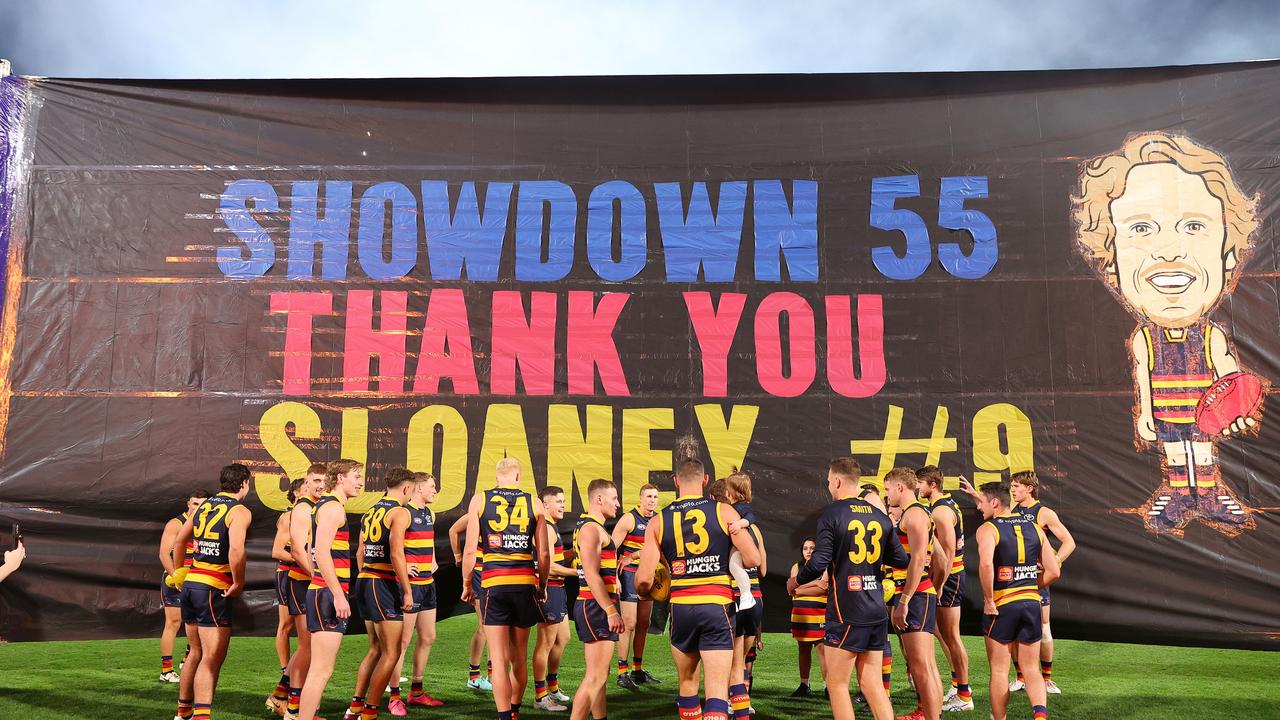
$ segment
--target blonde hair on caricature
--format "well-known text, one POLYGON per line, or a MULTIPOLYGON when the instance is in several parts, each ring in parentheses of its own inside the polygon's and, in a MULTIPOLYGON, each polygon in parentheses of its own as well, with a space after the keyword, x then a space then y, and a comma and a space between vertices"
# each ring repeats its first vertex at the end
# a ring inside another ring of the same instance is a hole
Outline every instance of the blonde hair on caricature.
POLYGON ((1081 165, 1076 196, 1072 198, 1077 241, 1095 269, 1111 283, 1115 282, 1107 269, 1114 264, 1116 231, 1109 203, 1124 194, 1129 171, 1136 165, 1156 163, 1172 163, 1184 171, 1202 178, 1210 194, 1222 202, 1226 234, 1222 250, 1223 256, 1234 252, 1237 268, 1241 266, 1251 246, 1251 237, 1259 226, 1256 212, 1257 196, 1247 197, 1238 187, 1224 158, 1216 152, 1185 137, 1159 132, 1147 132, 1129 136, 1119 150, 1090 159, 1081 165))

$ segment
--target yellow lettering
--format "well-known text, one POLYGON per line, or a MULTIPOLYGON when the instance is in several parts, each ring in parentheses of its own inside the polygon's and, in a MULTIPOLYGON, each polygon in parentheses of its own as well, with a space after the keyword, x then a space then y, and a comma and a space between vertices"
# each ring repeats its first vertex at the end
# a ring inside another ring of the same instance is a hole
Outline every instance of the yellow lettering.
POLYGON ((587 505, 587 488, 591 480, 598 478, 613 479, 613 408, 606 405, 588 405, 585 409, 585 430, 580 419, 578 407, 574 405, 552 404, 548 408, 547 484, 565 488, 568 502, 567 513, 574 509, 575 486, 583 508, 587 505))
POLYGON ((759 413, 759 407, 752 405, 735 405, 731 408, 730 417, 726 420, 723 408, 720 404, 702 404, 694 406, 695 413, 703 435, 717 477, 727 476, 733 467, 741 469, 747 452, 759 413))
POLYGON ((461 503, 467 491, 467 461, 468 429, 459 411, 451 406, 441 405, 430 405, 416 412, 408 422, 406 445, 406 467, 415 472, 431 472, 435 464, 437 449, 435 439, 435 427, 441 427, 440 471, 438 479, 438 493, 432 505, 433 511, 438 514, 451 510, 461 503))
POLYGON ((293 436, 307 440, 319 438, 322 430, 319 416, 314 409, 302 403, 288 401, 275 404, 264 412, 259 423, 259 437, 263 447, 284 472, 283 476, 277 473, 259 472, 254 475, 254 490, 261 502, 270 509, 282 511, 288 507, 287 497, 281 486, 282 477, 295 478, 303 477, 311 462, 302 450, 295 445, 289 434, 288 426, 293 425, 293 436))
POLYGON ((476 492, 493 488, 496 484, 495 469, 498 462, 505 457, 515 457, 521 464, 521 490, 537 494, 536 476, 530 455, 521 406, 516 404, 493 404, 488 407, 480 456, 477 480, 475 487, 476 492))
MULTIPOLYGON (((650 472, 656 470, 670 472, 672 463, 671 451, 667 449, 653 449, 651 442, 651 431, 674 429, 674 408, 634 408, 623 410, 621 447, 622 457, 622 497, 627 501, 638 497, 640 487, 650 481, 650 472)), ((660 493, 660 503, 665 504, 675 498, 673 492, 660 493)))
MULTIPOLYGON (((354 460, 361 463, 367 463, 369 411, 363 408, 343 408, 342 413, 340 457, 354 460)), ((385 493, 381 490, 366 489, 346 503, 346 513, 364 515, 385 493)), ((365 469, 366 487, 370 486, 368 468, 365 469)))
POLYGON ((1001 481, 1003 471, 1016 472, 1034 469, 1034 445, 1031 421, 1021 410, 1012 404, 998 403, 983 407, 974 416, 972 424, 973 454, 974 465, 981 470, 974 473, 974 485, 978 486, 984 483, 1001 481), (1006 452, 1001 449, 1001 427, 1004 431, 1006 452))

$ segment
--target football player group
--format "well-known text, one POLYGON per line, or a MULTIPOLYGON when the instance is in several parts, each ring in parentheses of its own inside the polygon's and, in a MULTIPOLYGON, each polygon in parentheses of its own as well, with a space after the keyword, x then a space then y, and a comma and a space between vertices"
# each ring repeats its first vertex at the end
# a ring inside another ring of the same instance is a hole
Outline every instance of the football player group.
MULTIPOLYGON (((678 675, 675 708, 680 719, 728 720, 751 716, 751 673, 764 614, 758 577, 767 569, 763 537, 751 507, 751 478, 738 470, 712 484, 701 461, 688 456, 675 464, 676 499, 659 511, 657 487, 644 485, 636 508, 621 516, 616 485, 600 478, 587 485, 586 511, 576 523, 571 549, 563 546, 557 526, 565 514, 565 491, 548 485, 535 496, 520 488, 521 466, 513 457, 497 462, 494 488, 476 493, 448 534, 465 579, 461 598, 475 607, 478 623, 470 648, 468 687, 491 690, 498 720, 517 720, 528 684, 530 630, 536 627, 533 666, 536 708, 553 712, 569 710, 573 720, 606 720, 606 687, 616 651, 618 686, 660 682, 644 670, 642 652, 653 600, 669 600, 671 653, 678 675), (559 692, 558 669, 569 635, 569 614, 585 655, 585 673, 572 698, 559 692), (570 613, 563 581, 576 575, 580 591, 570 613), (479 670, 486 644, 490 655, 487 679, 479 670)), ((896 629, 920 703, 907 718, 938 718, 941 709, 972 710, 964 648, 959 642, 959 606, 964 584, 963 533, 959 508, 942 490, 938 468, 894 469, 884 479, 885 499, 876 485, 863 484, 856 460, 841 457, 830 464, 826 480, 832 498, 787 585, 793 600, 793 633, 802 645, 800 695, 808 694, 808 660, 817 646, 834 719, 853 718, 850 682, 855 669, 860 697, 877 720, 894 718, 888 692, 889 625, 896 629), (943 699, 932 647, 936 631, 953 670, 953 692, 943 699)), ((316 717, 355 603, 370 638, 344 720, 372 720, 384 705, 392 716, 405 716, 409 705, 441 706, 423 687, 423 675, 435 634, 436 611, 433 501, 438 488, 433 476, 395 467, 385 474, 386 494, 363 515, 355 544, 348 534, 345 504, 364 490, 363 464, 346 459, 314 465, 290 487, 292 506, 278 520, 272 556, 277 559, 279 681, 265 706, 290 720, 316 717), (410 694, 401 696, 403 664, 416 630, 410 694), (290 632, 298 634, 297 649, 290 654, 290 632)), ((167 524, 160 548, 165 574, 161 680, 179 683, 176 720, 208 718, 231 633, 231 601, 245 585, 249 471, 243 464, 223 467, 217 495, 192 494, 186 511, 167 524), (180 674, 173 671, 173 639, 184 626, 188 642, 180 674)), ((1048 590, 1074 545, 1054 513, 1035 501, 1035 474, 1014 473, 1011 508, 1009 485, 965 486, 987 521, 977 531, 993 719, 1003 720, 1010 691, 1024 684, 1036 717, 1046 717, 1046 687, 1051 665, 1007 685, 1010 656, 1024 667, 1042 659, 1048 641, 1048 590), (1046 540, 1045 527, 1063 542, 1057 554, 1046 540)))

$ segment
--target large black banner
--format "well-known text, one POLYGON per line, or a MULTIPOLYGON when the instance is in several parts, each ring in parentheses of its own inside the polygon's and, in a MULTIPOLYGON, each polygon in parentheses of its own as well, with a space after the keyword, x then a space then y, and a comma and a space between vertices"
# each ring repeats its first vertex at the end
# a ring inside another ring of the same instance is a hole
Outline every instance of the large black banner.
MULTIPOLYGON (((718 477, 737 465, 751 474, 773 569, 765 587, 769 630, 786 628, 785 573, 824 503, 827 461, 852 453, 874 481, 896 466, 941 465, 952 488, 960 475, 985 483, 1031 467, 1079 545, 1053 595, 1057 636, 1275 648, 1280 577, 1280 441, 1269 383, 1280 377, 1280 290, 1272 219, 1280 208, 1280 65, 1075 73, 392 81, 112 83, 8 78, 3 85, 6 287, 0 351, 0 519, 24 524, 28 564, 0 588, 0 634, 11 640, 142 635, 159 626, 159 532, 194 487, 215 488, 218 467, 241 460, 254 470, 249 581, 240 628, 273 630, 270 541, 286 483, 315 460, 367 460, 370 483, 352 511, 371 505, 387 468, 403 464, 441 477, 436 510, 447 527, 505 454, 524 461, 526 487, 565 486, 575 516, 590 479, 613 478, 627 508, 649 480, 668 490, 673 442, 691 433, 718 477)), ((965 622, 976 625, 981 599, 973 573, 965 622)), ((969 534, 980 519, 964 499, 969 534)))

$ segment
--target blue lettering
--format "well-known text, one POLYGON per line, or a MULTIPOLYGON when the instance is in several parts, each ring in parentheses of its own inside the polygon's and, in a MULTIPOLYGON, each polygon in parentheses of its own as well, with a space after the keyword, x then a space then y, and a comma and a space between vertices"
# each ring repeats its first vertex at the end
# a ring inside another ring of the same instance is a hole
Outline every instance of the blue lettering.
POLYGON ((742 232, 747 182, 729 182, 721 184, 718 206, 713 215, 705 182, 696 182, 693 186, 688 208, 686 213, 679 183, 654 183, 667 270, 667 279, 671 282, 697 282, 702 267, 707 282, 734 282, 742 232))
POLYGON ((818 280, 818 233, 817 226, 818 186, 816 181, 792 180, 792 210, 788 205, 781 180, 757 180, 752 183, 754 195, 753 208, 755 243, 755 276, 758 281, 781 281, 779 255, 785 258, 789 277, 791 281, 814 282, 818 280))
POLYGON ((492 182, 487 184, 484 214, 480 214, 474 181, 463 183, 455 212, 451 216, 447 181, 422 181, 424 227, 432 278, 436 280, 460 280, 465 264, 467 280, 496 281, 502 245, 506 230, 512 183, 492 182))
POLYGON ((294 280, 314 278, 315 244, 320 243, 322 247, 321 277, 326 280, 343 280, 346 276, 351 219, 352 182, 348 181, 325 181, 325 210, 323 219, 318 216, 318 181, 300 181, 293 183, 290 212, 288 278, 294 280))
POLYGON ((358 234, 358 254, 360 265, 368 277, 377 280, 390 280, 404 277, 413 269, 417 260, 417 200, 410 190, 401 183, 393 182, 382 182, 368 189, 361 198, 358 234), (391 259, 386 261, 383 250, 383 241, 387 201, 391 202, 391 259))
POLYGON ((516 279, 524 281, 554 281, 562 279, 570 272, 573 263, 577 208, 575 194, 570 186, 558 181, 520 181, 518 195, 515 236, 516 248, 516 279), (549 211, 550 216, 547 240, 547 261, 542 262, 542 242, 544 219, 549 211))
POLYGON ((232 182, 220 198, 219 214, 228 230, 245 244, 250 256, 246 259, 243 252, 237 248, 229 246, 219 247, 216 252, 217 264, 224 275, 238 280, 264 276, 275 262, 275 248, 266 229, 253 218, 249 204, 253 203, 253 210, 261 212, 279 212, 280 208, 277 194, 269 183, 261 180, 242 179, 232 182))
POLYGON ((647 258, 646 213, 644 199, 639 190, 626 181, 614 180, 602 184, 593 189, 588 202, 587 237, 587 248, 590 265, 601 279, 614 282, 626 281, 636 276, 644 268, 647 258), (613 219, 615 202, 620 206, 620 257, 615 262, 612 251, 613 219))

